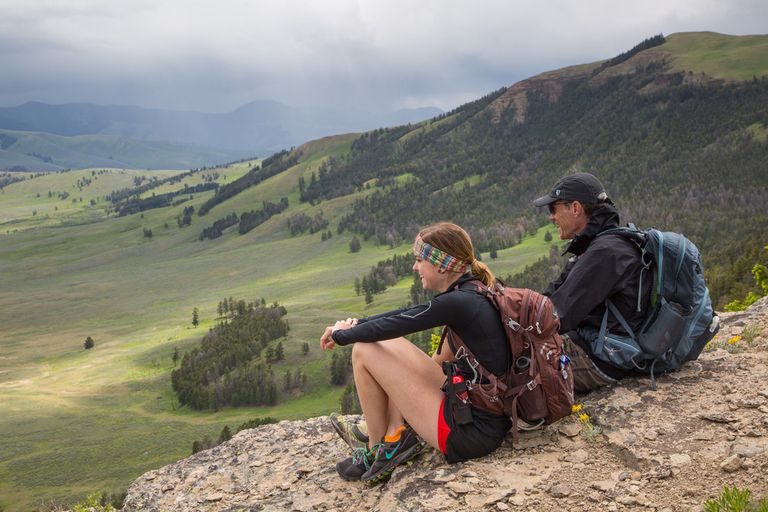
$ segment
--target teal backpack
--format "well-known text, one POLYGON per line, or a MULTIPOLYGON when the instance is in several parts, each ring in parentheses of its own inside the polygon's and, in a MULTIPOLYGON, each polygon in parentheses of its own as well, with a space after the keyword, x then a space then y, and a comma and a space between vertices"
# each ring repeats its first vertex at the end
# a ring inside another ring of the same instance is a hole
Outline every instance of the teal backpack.
POLYGON ((709 292, 704 281, 703 269, 698 248, 682 234, 671 232, 662 232, 656 229, 638 230, 632 223, 625 228, 615 228, 601 232, 598 236, 614 235, 623 237, 639 246, 644 267, 641 272, 637 307, 639 312, 643 286, 654 285, 650 305, 641 328, 635 333, 609 298, 605 302, 605 310, 599 330, 587 328, 578 331, 590 343, 594 356, 620 369, 638 371, 650 374, 652 388, 656 389, 655 375, 679 368, 685 362, 697 359, 705 346, 719 331, 719 319, 712 307, 709 292), (609 315, 613 316, 630 336, 619 336, 608 331, 607 325, 609 315))

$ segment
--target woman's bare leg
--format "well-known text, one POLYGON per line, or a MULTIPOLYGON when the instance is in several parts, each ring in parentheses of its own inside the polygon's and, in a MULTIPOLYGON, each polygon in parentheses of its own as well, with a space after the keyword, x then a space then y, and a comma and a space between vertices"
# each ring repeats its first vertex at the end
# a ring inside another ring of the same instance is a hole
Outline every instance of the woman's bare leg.
POLYGON ((403 338, 372 343, 356 343, 353 347, 352 358, 356 387, 368 428, 370 443, 376 443, 386 434, 391 434, 404 418, 424 440, 432 446, 438 448, 437 427, 439 410, 444 395, 440 388, 445 378, 440 366, 418 348, 403 338))

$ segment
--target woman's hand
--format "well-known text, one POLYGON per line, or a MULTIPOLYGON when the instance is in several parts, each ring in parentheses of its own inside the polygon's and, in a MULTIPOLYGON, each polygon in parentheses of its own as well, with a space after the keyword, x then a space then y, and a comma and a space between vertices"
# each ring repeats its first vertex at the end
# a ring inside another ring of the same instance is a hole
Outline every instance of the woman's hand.
POLYGON ((332 350, 336 345, 331 335, 337 330, 344 329, 348 329, 357 325, 358 321, 356 318, 348 318, 345 320, 337 320, 334 325, 326 327, 324 333, 320 339, 320 347, 324 350, 332 350))
POLYGON ((332 338, 331 335, 335 326, 329 326, 325 328, 324 334, 320 337, 320 346, 322 350, 331 350, 335 347, 335 343, 332 338))

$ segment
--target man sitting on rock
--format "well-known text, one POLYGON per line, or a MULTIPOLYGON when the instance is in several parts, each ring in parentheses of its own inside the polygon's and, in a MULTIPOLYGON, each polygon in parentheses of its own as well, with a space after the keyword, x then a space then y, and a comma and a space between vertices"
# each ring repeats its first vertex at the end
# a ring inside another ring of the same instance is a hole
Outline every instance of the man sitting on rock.
MULTIPOLYGON (((573 254, 561 274, 549 284, 543 294, 551 297, 560 319, 565 351, 572 360, 575 392, 585 393, 605 385, 613 384, 630 373, 608 364, 594 357, 590 345, 578 332, 583 328, 600 329, 605 310, 605 300, 610 299, 633 330, 637 330, 643 322, 650 300, 651 285, 640 287, 642 265, 638 246, 620 236, 597 236, 600 232, 619 227, 619 215, 600 181, 592 174, 580 172, 564 177, 548 193, 532 202, 536 207, 549 207, 549 218, 558 227, 560 239, 571 240, 565 252, 573 254)), ((625 335, 626 331, 612 315, 608 315, 608 328, 610 332, 625 335)))

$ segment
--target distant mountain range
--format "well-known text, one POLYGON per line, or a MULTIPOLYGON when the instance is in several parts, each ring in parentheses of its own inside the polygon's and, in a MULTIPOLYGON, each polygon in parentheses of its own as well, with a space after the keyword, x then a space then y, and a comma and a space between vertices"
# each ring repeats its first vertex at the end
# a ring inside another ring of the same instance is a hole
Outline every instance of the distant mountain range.
POLYGON ((392 112, 374 112, 365 110, 312 107, 293 107, 272 101, 255 101, 228 113, 217 114, 156 109, 120 105, 102 106, 85 103, 54 105, 31 101, 20 106, 0 108, 0 128, 4 135, 0 137, 0 169, 52 170, 64 168, 100 166, 129 166, 145 168, 184 168, 207 165, 256 156, 262 157, 322 136, 418 122, 442 114, 441 110, 435 108, 403 109, 392 112), (98 137, 100 148, 94 153, 83 148, 93 146, 93 135, 98 137), (14 141, 25 141, 19 147, 14 141))

